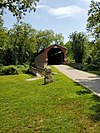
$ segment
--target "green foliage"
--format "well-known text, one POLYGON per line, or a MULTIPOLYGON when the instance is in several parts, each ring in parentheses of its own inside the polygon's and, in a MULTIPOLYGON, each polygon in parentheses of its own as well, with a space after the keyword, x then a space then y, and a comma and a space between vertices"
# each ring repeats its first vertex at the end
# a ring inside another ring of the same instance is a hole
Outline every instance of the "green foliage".
POLYGON ((89 65, 85 64, 87 65, 83 66, 83 70, 86 71, 98 71, 99 70, 99 66, 94 64, 87 64, 89 65))
POLYGON ((4 66, 6 67, 2 67, 0 71, 2 72, 0 72, 2 76, 3 75, 13 75, 18 74, 16 67, 12 66, 4 66))
POLYGON ((37 32, 36 36, 37 42, 37 52, 38 52, 42 49, 53 44, 57 44, 62 45, 64 44, 64 36, 63 38, 62 34, 56 34, 51 30, 47 30, 41 31, 42 30, 38 31, 37 32))
POLYGON ((99 72, 100 66, 100 45, 99 41, 94 43, 92 42, 87 45, 86 51, 87 53, 83 63, 83 69, 86 70, 93 70, 91 71, 98 70, 99 72))
POLYGON ((1 30, 0 31, 1 38, 0 39, 0 50, 1 48, 0 54, 1 58, 0 59, 0 63, 1 63, 5 65, 15 64, 13 65, 21 64, 27 62, 29 62, 33 53, 36 52, 36 41, 35 34, 36 30, 32 28, 29 24, 22 23, 21 25, 17 25, 17 24, 13 26, 13 28, 7 31, 3 29, 1 30))
POLYGON ((69 63, 74 63, 75 61, 73 57, 72 46, 70 41, 69 41, 65 44, 66 50, 67 48, 66 53, 66 62, 69 63))
POLYGON ((94 41, 89 43, 89 44, 86 48, 86 54, 87 52, 86 56, 87 55, 84 61, 84 64, 87 65, 83 68, 87 70, 93 69, 91 70, 95 70, 95 69, 99 71, 100 69, 100 2, 96 2, 93 0, 92 0, 90 5, 90 9, 88 11, 88 16, 87 25, 87 29, 92 35, 95 39, 94 41), (91 56, 91 60, 90 58, 91 56))
POLYGON ((96 70, 90 71, 87 72, 92 73, 96 75, 100 76, 100 69, 98 70, 94 71, 96 70))
POLYGON ((3 25, 4 23, 1 16, 0 17, 0 31, 3 27, 3 25))
POLYGON ((92 64, 98 65, 100 68, 100 51, 97 51, 97 52, 92 61, 92 64))
POLYGON ((12 50, 14 53, 13 52, 14 61, 13 59, 14 63, 15 64, 19 64, 24 63, 30 60, 31 56, 35 51, 36 53, 36 40, 34 36, 36 31, 35 29, 31 29, 33 28, 28 24, 23 23, 20 25, 14 25, 14 28, 9 31, 9 35, 11 39, 10 41, 11 41, 12 46, 12 50))
POLYGON ((90 56, 87 56, 84 62, 88 64, 91 64, 92 62, 92 56, 88 55, 90 56))
MULTIPOLYGON (((9 48, 9 37, 6 30, 4 29, 0 29, 0 63, 2 64, 6 64, 6 60, 5 57, 7 54, 7 57, 9 53, 7 53, 9 48)), ((9 61, 10 61, 10 60, 9 59, 9 61)))
POLYGON ((51 41, 55 41, 52 43, 64 46, 64 38, 62 34, 61 33, 57 34, 57 32, 54 36, 54 40, 51 41))
POLYGON ((40 31, 42 30, 38 31, 36 36, 37 40, 37 52, 38 52, 42 49, 50 45, 51 44, 53 39, 54 34, 55 33, 51 30, 40 31))
POLYGON ((96 2, 93 0, 92 0, 90 5, 90 9, 88 11, 87 27, 87 29, 96 39, 100 38, 100 2, 96 2))
POLYGON ((80 32, 79 33, 75 32, 71 34, 70 37, 70 42, 73 54, 73 58, 74 58, 76 63, 82 63, 84 55, 84 45, 86 41, 86 35, 84 33, 80 32))
POLYGON ((1 66, 0 69, 0 75, 17 75, 15 74, 19 75, 18 74, 28 73, 29 65, 21 65, 13 66, 15 65, 10 65, 8 66, 1 66))
POLYGON ((3 67, 5 65, 1 64, 0 63, 0 67, 3 67))
POLYGON ((17 19, 21 19, 23 15, 25 15, 28 10, 30 13, 31 10, 35 11, 36 10, 35 6, 36 7, 38 1, 39 3, 39 0, 0 0, 0 10, 1 8, 0 13, 2 16, 4 12, 7 8, 13 15, 14 16, 18 17, 17 18, 17 19))

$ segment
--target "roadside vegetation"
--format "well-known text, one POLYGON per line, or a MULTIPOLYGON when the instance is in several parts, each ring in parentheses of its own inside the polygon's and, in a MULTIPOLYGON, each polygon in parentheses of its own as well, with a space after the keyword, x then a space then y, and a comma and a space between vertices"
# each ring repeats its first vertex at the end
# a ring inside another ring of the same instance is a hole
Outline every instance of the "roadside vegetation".
POLYGON ((1 76, 0 79, 0 132, 7 133, 7 132, 28 133, 34 132, 38 133, 39 132, 44 133, 48 132, 50 133, 54 132, 61 133, 65 133, 63 132, 70 133, 74 132, 81 133, 87 132, 90 133, 99 133, 100 129, 100 98, 94 95, 89 91, 71 80, 54 68, 51 69, 55 72, 59 74, 53 76, 54 82, 47 85, 43 85, 43 79, 38 80, 34 81, 26 81, 26 79, 30 78, 30 76, 26 74, 17 75, 1 76))
POLYGON ((99 73, 100 69, 100 16, 99 18, 100 10, 100 2, 95 2, 92 0, 88 11, 88 16, 86 28, 87 28, 87 33, 79 32, 79 33, 76 31, 70 34, 69 39, 70 40, 66 43, 66 47, 68 51, 67 56, 68 56, 67 61, 67 63, 77 63, 81 64, 81 69, 85 71, 90 71, 95 73, 99 73))
POLYGON ((1 66, 0 67, 0 75, 13 75, 26 74, 24 73, 28 74, 29 72, 29 64, 24 64, 22 65, 16 65, 15 67, 15 65, 1 66))

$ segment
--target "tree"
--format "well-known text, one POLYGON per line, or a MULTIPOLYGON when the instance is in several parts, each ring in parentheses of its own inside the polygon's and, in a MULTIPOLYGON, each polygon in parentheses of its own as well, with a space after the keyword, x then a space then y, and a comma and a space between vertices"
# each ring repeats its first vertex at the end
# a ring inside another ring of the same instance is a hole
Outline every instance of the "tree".
POLYGON ((92 0, 90 5, 90 9, 88 11, 88 16, 89 16, 87 20, 87 30, 91 33, 95 40, 94 40, 91 42, 90 43, 91 48, 89 50, 88 48, 88 53, 91 53, 89 54, 88 55, 86 59, 86 63, 89 58, 88 66, 90 64, 98 66, 99 70, 100 68, 100 2, 96 2, 93 0, 92 0), (90 58, 91 56, 91 60, 90 62, 90 58))
POLYGON ((3 29, 4 22, 3 21, 1 15, 0 17, 0 30, 3 29))
POLYGON ((39 3, 39 0, 0 0, 0 14, 3 15, 5 9, 7 9, 11 12, 13 12, 11 13, 19 19, 21 19, 24 14, 25 16, 25 14, 28 10, 30 13, 31 10, 35 11, 36 10, 35 6, 36 7, 38 1, 39 3))
POLYGON ((86 37, 84 33, 80 32, 79 33, 75 32, 71 34, 70 37, 70 42, 72 46, 73 57, 74 57, 76 63, 82 63, 84 55, 84 44, 86 40, 86 37))
POLYGON ((71 42, 69 41, 65 44, 66 50, 67 48, 66 55, 66 60, 69 64, 70 63, 74 62, 73 55, 71 42))
POLYGON ((90 9, 88 11, 88 16, 89 16, 87 20, 87 30, 91 33, 92 33, 93 36, 97 39, 99 39, 100 37, 100 2, 96 2, 93 0, 92 0, 90 5, 90 9))
MULTIPOLYGON (((9 47, 9 38, 6 28, 3 27, 3 22, 2 25, 0 21, 0 64, 2 64, 6 65, 6 58, 5 58, 7 54, 7 50, 9 47)), ((10 60, 9 59, 9 61, 10 61, 10 60)))
POLYGON ((42 49, 50 45, 51 43, 52 45, 52 43, 54 39, 53 40, 54 36, 54 32, 51 30, 47 30, 41 31, 42 30, 38 31, 36 36, 37 40, 37 52, 38 52, 42 49))
POLYGON ((57 44, 64 46, 64 38, 62 34, 61 33, 57 34, 57 32, 54 36, 54 43, 57 44))
POLYGON ((41 31, 42 30, 38 31, 36 36, 37 40, 37 49, 38 47, 37 52, 38 52, 42 49, 53 44, 57 44, 61 45, 65 44, 63 42, 64 36, 63 38, 62 34, 55 34, 53 30, 49 30, 41 31))
POLYGON ((31 58, 31 55, 36 52, 36 48, 37 44, 36 43, 36 39, 35 37, 36 31, 37 30, 33 29, 32 28, 29 24, 23 23, 19 25, 15 24, 12 29, 9 30, 10 44, 10 53, 12 53, 12 57, 13 59, 12 64, 21 64, 27 62, 29 62, 31 58))

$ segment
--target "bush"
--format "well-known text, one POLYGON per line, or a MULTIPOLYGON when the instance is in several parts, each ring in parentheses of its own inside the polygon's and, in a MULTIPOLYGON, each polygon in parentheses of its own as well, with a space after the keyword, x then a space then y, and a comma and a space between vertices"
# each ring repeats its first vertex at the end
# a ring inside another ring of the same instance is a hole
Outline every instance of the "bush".
POLYGON ((27 64, 26 66, 20 65, 15 66, 13 65, 9 65, 11 66, 6 66, 0 67, 0 75, 14 75, 19 74, 28 73, 28 70, 29 66, 27 64))
POLYGON ((2 69, 4 66, 4 65, 0 63, 0 75, 2 71, 2 69))
POLYGON ((85 63, 90 64, 91 64, 92 60, 92 56, 88 55, 90 56, 86 56, 88 57, 84 60, 85 63))
POLYGON ((25 73, 27 73, 28 68, 29 70, 29 65, 28 65, 24 63, 23 65, 18 65, 16 66, 18 70, 19 75, 20 74, 25 73))
POLYGON ((92 64, 99 65, 100 67, 100 50, 98 51, 97 51, 96 55, 95 55, 93 60, 92 63, 92 64))
POLYGON ((92 64, 97 65, 99 65, 100 63, 97 57, 95 57, 92 62, 92 64))
POLYGON ((85 71, 95 71, 99 69, 99 66, 94 64, 90 64, 83 67, 84 72, 85 71))
POLYGON ((1 69, 0 73, 1 71, 1 75, 13 75, 18 74, 18 72, 16 68, 14 67, 16 66, 5 66, 1 69))
POLYGON ((0 67, 3 67, 4 65, 0 63, 0 67))

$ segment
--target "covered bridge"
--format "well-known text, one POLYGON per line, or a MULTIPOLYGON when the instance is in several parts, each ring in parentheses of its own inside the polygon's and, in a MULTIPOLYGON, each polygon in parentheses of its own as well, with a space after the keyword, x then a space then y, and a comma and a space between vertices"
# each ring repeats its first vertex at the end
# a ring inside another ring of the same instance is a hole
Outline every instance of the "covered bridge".
POLYGON ((66 60, 66 48, 60 45, 54 44, 56 45, 53 45, 49 46, 42 50, 36 55, 35 60, 35 66, 39 66, 44 67, 46 65, 51 65, 64 64, 66 60))

